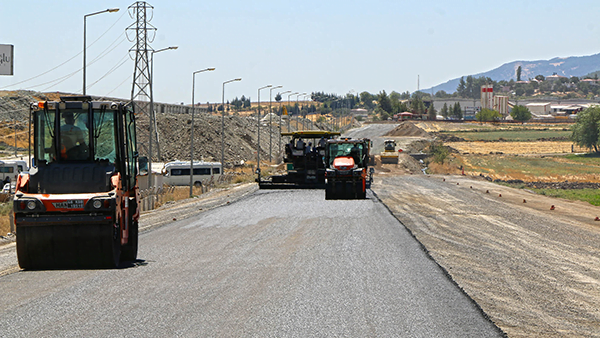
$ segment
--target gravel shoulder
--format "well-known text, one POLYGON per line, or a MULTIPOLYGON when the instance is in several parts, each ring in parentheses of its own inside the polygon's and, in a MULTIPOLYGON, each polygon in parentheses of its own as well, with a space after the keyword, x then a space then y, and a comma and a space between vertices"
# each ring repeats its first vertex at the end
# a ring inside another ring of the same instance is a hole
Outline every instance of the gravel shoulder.
POLYGON ((480 179, 458 176, 396 175, 384 174, 376 177, 372 190, 424 247, 431 256, 509 337, 600 337, 600 251, 597 246, 600 241, 600 223, 593 220, 600 215, 600 208, 581 202, 575 202, 538 195, 525 191, 497 185, 480 179))

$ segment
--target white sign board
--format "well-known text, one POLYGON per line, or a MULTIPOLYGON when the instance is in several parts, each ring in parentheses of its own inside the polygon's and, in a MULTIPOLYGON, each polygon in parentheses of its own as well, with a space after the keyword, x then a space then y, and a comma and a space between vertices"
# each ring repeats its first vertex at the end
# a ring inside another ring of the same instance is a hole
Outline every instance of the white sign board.
POLYGON ((14 46, 12 45, 6 45, 0 44, 0 75, 13 75, 13 66, 14 46))

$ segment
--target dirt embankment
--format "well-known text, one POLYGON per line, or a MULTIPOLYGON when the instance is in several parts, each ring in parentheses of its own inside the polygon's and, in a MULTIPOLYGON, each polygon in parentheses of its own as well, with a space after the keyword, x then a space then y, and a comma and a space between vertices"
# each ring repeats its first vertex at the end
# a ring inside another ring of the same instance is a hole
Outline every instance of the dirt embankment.
POLYGON ((384 135, 385 136, 391 136, 396 137, 409 136, 416 137, 431 138, 432 136, 424 130, 415 125, 412 121, 404 121, 397 127, 384 135))
MULTIPOLYGON (((235 114, 224 117, 224 157, 226 164, 237 164, 241 162, 256 162, 258 138, 258 125, 256 117, 235 114)), ((165 162, 175 160, 188 160, 190 156, 191 114, 183 113, 174 113, 168 114, 156 113, 159 136, 161 160, 165 162)), ((29 103, 41 100, 59 100, 61 95, 74 95, 63 93, 43 93, 21 90, 19 91, 0 91, 0 121, 21 121, 17 130, 22 132, 24 138, 19 147, 23 152, 26 148, 27 136, 27 125, 26 121, 29 113, 29 103)), ((203 159, 207 161, 221 161, 221 116, 202 113, 194 115, 194 157, 198 160, 203 159)), ((260 151, 261 161, 278 160, 279 154, 279 118, 275 115, 270 118, 262 118, 260 125, 260 151)), ((141 155, 147 156, 148 118, 140 115, 137 122, 139 151, 141 155)), ((316 123, 302 118, 298 124, 295 118, 290 125, 291 131, 297 128, 320 129, 329 129, 330 125, 323 123, 316 123)), ((9 151, 14 150, 14 139, 12 135, 6 135, 5 141, 0 132, 0 146, 9 151)), ((282 129, 287 132, 287 121, 283 121, 282 129)))

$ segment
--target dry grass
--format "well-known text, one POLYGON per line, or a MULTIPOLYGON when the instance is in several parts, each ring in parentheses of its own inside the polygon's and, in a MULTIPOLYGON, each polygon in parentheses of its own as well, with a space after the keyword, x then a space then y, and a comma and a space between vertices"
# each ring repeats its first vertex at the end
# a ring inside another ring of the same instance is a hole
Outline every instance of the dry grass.
POLYGON ((10 219, 8 215, 4 215, 6 216, 0 216, 0 235, 3 236, 4 236, 10 232, 10 219))
MULTIPOLYGON (((529 154, 548 154, 571 153, 573 143, 568 141, 552 141, 514 142, 481 142, 475 141, 473 142, 449 142, 444 144, 457 150, 461 153, 480 154, 487 154, 500 152, 504 154, 518 154, 522 155, 529 154)), ((578 147, 574 147, 574 152, 585 152, 585 150, 578 147)))
POLYGON ((559 123, 555 124, 539 123, 516 124, 469 122, 456 123, 437 121, 439 122, 427 121, 419 121, 414 124, 420 128, 428 132, 459 132, 482 131, 496 131, 503 130, 507 131, 522 130, 558 130, 569 129, 573 125, 570 123, 559 123))

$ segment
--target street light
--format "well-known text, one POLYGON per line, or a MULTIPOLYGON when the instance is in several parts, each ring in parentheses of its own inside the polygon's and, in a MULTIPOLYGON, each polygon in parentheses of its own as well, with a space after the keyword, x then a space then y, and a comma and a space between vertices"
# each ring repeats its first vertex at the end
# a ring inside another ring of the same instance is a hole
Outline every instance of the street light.
MULTIPOLYGON (((303 93, 298 95, 297 96, 297 105, 296 105, 299 109, 298 115, 300 115, 300 109, 298 104, 298 100, 299 96, 305 95, 308 93, 303 93)), ((298 116, 297 118, 296 128, 298 131, 298 116)))
POLYGON ((189 197, 192 197, 193 193, 193 168, 194 148, 193 143, 194 137, 193 139, 194 131, 194 112, 195 100, 194 96, 195 90, 195 75, 202 72, 209 71, 214 71, 216 68, 208 68, 193 72, 193 77, 192 100, 192 108, 191 129, 190 152, 190 186, 189 197))
MULTIPOLYGON (((306 125, 305 129, 308 129, 308 121, 306 121, 306 116, 308 112, 308 104, 307 107, 307 113, 305 115, 304 120, 305 120, 303 124, 303 126, 305 122, 306 125)), ((306 98, 312 96, 312 94, 305 94, 307 95, 302 95, 304 96, 303 101, 306 102, 306 98)))
POLYGON ((257 166, 258 180, 260 183, 260 92, 262 89, 271 88, 272 86, 273 85, 268 85, 258 89, 258 103, 257 124, 257 135, 258 133, 257 140, 257 166))
MULTIPOLYGON (((282 117, 281 104, 281 100, 278 102, 280 103, 279 108, 280 113, 279 120, 279 153, 281 157, 281 150, 282 134, 281 136, 282 128, 282 117)), ((292 92, 289 90, 282 93, 279 95, 284 94, 292 92)))
MULTIPOLYGON (((153 95, 153 54, 168 50, 174 50, 179 47, 175 46, 169 47, 157 50, 151 52, 150 67, 150 110, 149 137, 148 158, 148 188, 152 188, 152 139, 153 129, 155 122, 154 104, 153 95)), ((160 161, 160 152, 159 150, 158 155, 160 161)))
POLYGON ((221 159, 222 171, 224 171, 224 119, 224 115, 225 111, 224 102, 224 96, 225 84, 236 81, 241 81, 242 79, 240 78, 239 78, 223 82, 222 99, 222 109, 221 138, 221 144, 222 142, 221 149, 221 159))
MULTIPOLYGON (((288 132, 290 132, 291 124, 291 113, 292 112, 288 111, 288 132)), ((288 94, 288 107, 292 107, 290 105, 290 96, 291 96, 299 94, 299 92, 294 92, 296 93, 288 94)))
POLYGON ((86 21, 88 16, 91 16, 107 12, 118 12, 120 8, 111 8, 113 9, 108 9, 101 11, 85 15, 84 16, 84 36, 83 57, 83 95, 86 95, 86 21))
POLYGON ((272 90, 275 89, 284 87, 282 85, 270 88, 270 97, 269 114, 270 112, 269 121, 269 161, 272 162, 272 105, 272 90))

